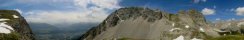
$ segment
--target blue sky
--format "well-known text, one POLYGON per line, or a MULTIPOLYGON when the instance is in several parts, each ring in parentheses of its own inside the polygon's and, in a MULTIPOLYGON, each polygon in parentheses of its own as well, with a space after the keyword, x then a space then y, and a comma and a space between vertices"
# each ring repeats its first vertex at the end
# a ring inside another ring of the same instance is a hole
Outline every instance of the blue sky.
POLYGON ((243 19, 244 17, 244 0, 0 0, 0 9, 17 10, 21 11, 22 12, 21 14, 26 18, 28 22, 40 22, 53 24, 66 23, 76 23, 80 22, 84 23, 95 22, 100 22, 106 18, 110 13, 117 9, 125 7, 137 6, 140 7, 148 7, 152 9, 158 9, 171 13, 177 13, 177 11, 182 10, 196 9, 197 10, 205 15, 206 19, 210 21, 221 20, 238 19, 236 20, 243 19))

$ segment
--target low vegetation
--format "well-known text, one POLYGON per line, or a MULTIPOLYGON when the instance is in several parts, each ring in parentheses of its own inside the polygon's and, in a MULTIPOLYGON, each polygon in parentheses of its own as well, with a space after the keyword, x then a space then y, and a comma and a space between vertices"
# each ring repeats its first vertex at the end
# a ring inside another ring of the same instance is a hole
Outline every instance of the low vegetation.
POLYGON ((242 35, 225 35, 227 36, 223 36, 211 38, 207 38, 206 40, 244 40, 244 36, 242 35))
POLYGON ((20 35, 18 33, 14 32, 13 32, 9 34, 2 34, 1 32, 0 36, 1 34, 0 39, 1 40, 20 40, 20 35))

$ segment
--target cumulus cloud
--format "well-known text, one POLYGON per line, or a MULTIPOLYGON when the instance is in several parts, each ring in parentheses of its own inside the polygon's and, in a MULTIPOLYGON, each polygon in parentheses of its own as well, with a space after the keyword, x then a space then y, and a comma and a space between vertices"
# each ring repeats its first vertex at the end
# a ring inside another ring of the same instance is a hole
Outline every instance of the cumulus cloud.
POLYGON ((27 20, 32 22, 47 23, 55 25, 56 24, 64 23, 69 24, 83 22, 100 22, 105 18, 107 18, 105 17, 109 14, 104 13, 100 12, 102 13, 92 13, 92 11, 84 12, 80 13, 82 12, 72 11, 73 12, 68 11, 70 12, 64 11, 33 11, 28 13, 30 14, 27 16, 26 17, 27 20))
POLYGON ((93 4, 98 6, 101 7, 110 9, 119 8, 118 3, 119 0, 91 0, 91 1, 93 4))
POLYGON ((74 0, 75 4, 76 5, 82 8, 85 8, 90 9, 95 7, 98 8, 111 9, 120 8, 119 3, 118 5, 119 1, 120 0, 74 0))
POLYGON ((236 7, 235 13, 236 11, 236 15, 238 15, 243 16, 244 14, 244 7, 238 7, 237 9, 236 7))
POLYGON ((71 10, 67 11, 51 10, 52 11, 48 10, 49 11, 43 10, 36 10, 27 12, 26 15, 27 15, 26 18, 28 22, 37 22, 46 23, 54 25, 57 24, 61 24, 59 23, 64 24, 64 23, 67 24, 77 23, 96 22, 100 22, 104 20, 109 14, 109 13, 113 12, 110 10, 114 10, 120 8, 119 4, 118 6, 119 0, 72 0, 74 1, 74 5, 80 10, 71 10))
POLYGON ((214 9, 205 8, 203 9, 202 9, 201 13, 203 13, 203 15, 212 15, 216 12, 215 11, 214 9))

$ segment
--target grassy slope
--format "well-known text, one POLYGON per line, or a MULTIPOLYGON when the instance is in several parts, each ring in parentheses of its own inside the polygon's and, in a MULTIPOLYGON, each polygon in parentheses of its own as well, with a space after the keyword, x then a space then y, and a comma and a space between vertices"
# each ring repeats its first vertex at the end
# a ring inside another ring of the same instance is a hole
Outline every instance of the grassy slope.
POLYGON ((242 35, 228 35, 219 37, 212 38, 208 38, 205 40, 244 40, 244 36, 242 35))
POLYGON ((3 34, 1 33, 0 35, 3 35, 1 36, 0 37, 0 40, 20 40, 20 35, 18 33, 14 32, 7 34, 3 34))

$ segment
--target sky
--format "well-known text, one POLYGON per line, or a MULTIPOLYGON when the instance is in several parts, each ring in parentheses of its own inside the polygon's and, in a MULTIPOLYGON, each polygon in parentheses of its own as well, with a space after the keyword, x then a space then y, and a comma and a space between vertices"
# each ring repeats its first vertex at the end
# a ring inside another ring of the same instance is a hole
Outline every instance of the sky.
POLYGON ((27 21, 30 22, 36 22, 52 24, 54 25, 59 24, 63 24, 82 23, 99 23, 103 21, 110 13, 120 8, 127 7, 147 7, 151 9, 157 9, 171 13, 175 14, 176 13, 180 10, 186 10, 193 9, 197 10, 203 14, 204 14, 205 18, 210 21, 221 20, 237 20, 244 19, 244 0, 0 0, 0 9, 12 10, 16 10, 20 12, 22 16, 24 16, 27 21))

